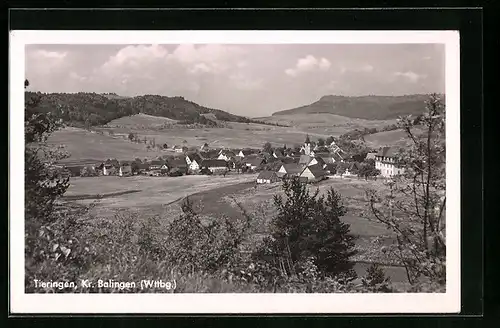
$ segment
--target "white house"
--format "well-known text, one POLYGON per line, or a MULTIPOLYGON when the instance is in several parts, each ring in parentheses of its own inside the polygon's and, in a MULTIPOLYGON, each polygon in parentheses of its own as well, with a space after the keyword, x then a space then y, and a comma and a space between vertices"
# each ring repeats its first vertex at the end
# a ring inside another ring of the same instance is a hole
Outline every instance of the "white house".
POLYGON ((301 179, 302 178, 307 178, 308 183, 309 182, 316 182, 325 179, 327 172, 321 167, 322 166, 317 164, 315 165, 307 166, 300 174, 301 179))
POLYGON ((392 177, 404 173, 404 168, 398 165, 396 157, 397 151, 394 147, 383 147, 378 152, 375 157, 375 168, 380 170, 382 177, 392 177))

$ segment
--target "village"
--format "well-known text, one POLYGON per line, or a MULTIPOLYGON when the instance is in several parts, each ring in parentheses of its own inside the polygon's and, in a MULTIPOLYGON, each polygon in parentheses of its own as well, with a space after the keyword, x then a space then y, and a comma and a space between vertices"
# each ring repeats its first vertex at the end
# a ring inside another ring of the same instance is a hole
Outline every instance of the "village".
POLYGON ((259 173, 255 180, 256 184, 270 184, 279 182, 285 179, 297 178, 304 183, 317 183, 328 178, 362 178, 367 179, 388 178, 403 173, 403 169, 397 162, 397 147, 382 147, 376 152, 361 153, 354 156, 348 154, 333 141, 329 144, 320 146, 307 136, 302 147, 289 148, 285 145, 273 148, 268 142, 262 149, 249 148, 243 149, 217 148, 210 148, 207 143, 198 148, 179 147, 175 146, 166 150, 167 154, 153 159, 142 159, 138 158, 126 161, 109 158, 101 161, 95 160, 80 160, 76 162, 67 162, 61 165, 69 175, 87 177, 112 176, 127 177, 137 175, 156 177, 176 177, 186 175, 225 175, 259 173))

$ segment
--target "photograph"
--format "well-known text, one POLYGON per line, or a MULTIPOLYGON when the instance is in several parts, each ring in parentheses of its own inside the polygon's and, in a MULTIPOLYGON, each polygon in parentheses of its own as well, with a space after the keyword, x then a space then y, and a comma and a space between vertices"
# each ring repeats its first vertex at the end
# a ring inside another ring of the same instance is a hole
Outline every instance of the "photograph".
POLYGON ((159 311, 163 298, 172 304, 164 311, 191 312, 347 312, 380 312, 391 301, 396 312, 458 312, 460 308, 460 197, 459 58, 458 33, 452 31, 278 32, 164 32, 88 31, 14 31, 11 35, 11 80, 11 119, 11 151, 17 153, 9 174, 16 177, 16 222, 10 219, 11 253, 11 302, 35 312, 71 311, 82 300, 82 312, 102 305, 96 312, 136 307, 138 311, 159 311))

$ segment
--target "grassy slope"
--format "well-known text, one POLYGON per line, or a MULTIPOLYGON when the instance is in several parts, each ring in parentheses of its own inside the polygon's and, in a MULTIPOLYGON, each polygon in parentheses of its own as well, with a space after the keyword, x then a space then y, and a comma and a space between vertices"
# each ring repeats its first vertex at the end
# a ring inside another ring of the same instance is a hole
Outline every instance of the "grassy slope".
POLYGON ((133 159, 137 157, 141 158, 157 156, 157 153, 152 152, 145 149, 144 145, 134 143, 119 137, 113 137, 96 133, 92 133, 83 129, 73 128, 65 128, 65 129, 57 131, 50 136, 48 140, 50 144, 58 145, 62 144, 66 146, 66 150, 71 154, 69 161, 77 161, 83 159, 92 159, 101 160, 109 158, 116 158, 120 160, 133 159))
POLYGON ((273 116, 295 114, 318 113, 327 113, 345 116, 355 118, 361 118, 375 120, 392 119, 396 118, 400 115, 414 114, 415 115, 423 113, 425 106, 424 102, 428 99, 428 95, 406 95, 404 96, 365 96, 355 97, 333 96, 325 96, 312 104, 274 113, 273 116))

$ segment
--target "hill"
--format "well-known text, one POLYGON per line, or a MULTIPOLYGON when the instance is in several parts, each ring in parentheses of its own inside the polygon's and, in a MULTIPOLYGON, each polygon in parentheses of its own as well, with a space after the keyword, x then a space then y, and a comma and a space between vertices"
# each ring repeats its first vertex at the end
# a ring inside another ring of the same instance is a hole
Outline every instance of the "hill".
POLYGON ((423 113, 425 108, 425 102, 428 98, 428 95, 419 94, 415 95, 393 96, 360 96, 356 97, 338 96, 332 95, 324 96, 317 101, 308 105, 286 110, 276 112, 272 114, 273 116, 318 113, 325 113, 338 115, 351 118, 355 118, 371 120, 382 120, 395 119, 401 115, 418 115, 423 113))
POLYGON ((26 99, 40 97, 39 107, 42 111, 51 112, 71 126, 78 127, 86 127, 104 125, 112 120, 141 113, 176 120, 181 124, 200 124, 208 126, 216 126, 216 122, 203 115, 208 114, 219 121, 238 122, 246 123, 253 122, 249 118, 232 114, 221 110, 205 107, 180 97, 170 97, 154 95, 147 95, 132 97, 122 97, 114 94, 78 93, 51 93, 47 94, 27 92, 26 99))

